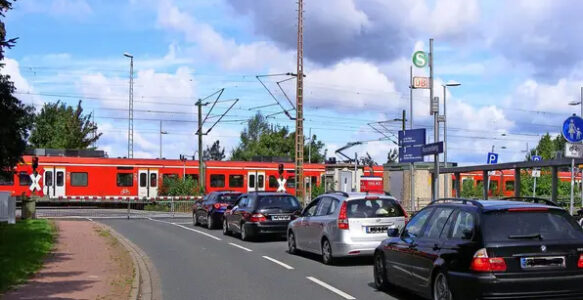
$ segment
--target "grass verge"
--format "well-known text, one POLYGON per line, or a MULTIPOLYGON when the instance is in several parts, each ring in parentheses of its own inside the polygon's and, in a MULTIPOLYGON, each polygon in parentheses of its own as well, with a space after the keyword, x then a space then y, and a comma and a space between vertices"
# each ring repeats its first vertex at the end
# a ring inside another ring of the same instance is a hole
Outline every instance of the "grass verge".
POLYGON ((15 224, 11 225, 0 223, 0 294, 6 291, 13 286, 24 282, 37 271, 40 269, 47 254, 53 249, 56 233, 56 229, 53 223, 46 220, 29 220, 19 221, 15 224))

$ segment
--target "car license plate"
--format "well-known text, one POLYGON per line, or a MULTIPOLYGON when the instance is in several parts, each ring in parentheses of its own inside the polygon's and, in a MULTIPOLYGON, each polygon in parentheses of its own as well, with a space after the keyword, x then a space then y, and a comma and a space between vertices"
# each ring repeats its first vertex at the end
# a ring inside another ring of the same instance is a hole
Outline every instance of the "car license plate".
POLYGON ((525 269, 546 268, 565 268, 565 257, 559 256, 555 256, 553 257, 524 257, 520 258, 521 268, 525 269))
POLYGON ((370 226, 366 227, 366 232, 369 233, 383 233, 387 232, 388 228, 388 226, 370 226))
POLYGON ((282 216, 274 215, 270 217, 272 218, 271 219, 275 221, 287 221, 291 219, 291 217, 289 216, 284 216, 286 215, 282 216))

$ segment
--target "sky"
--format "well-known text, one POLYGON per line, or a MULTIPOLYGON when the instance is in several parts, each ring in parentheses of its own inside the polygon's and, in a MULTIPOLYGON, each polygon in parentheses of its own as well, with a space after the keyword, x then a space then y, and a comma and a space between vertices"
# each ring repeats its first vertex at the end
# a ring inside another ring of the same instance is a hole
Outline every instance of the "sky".
MULTIPOLYGON (((328 157, 335 156, 335 150, 350 142, 365 142, 346 151, 349 156, 370 154, 378 163, 384 163, 401 124, 402 109, 410 119, 409 73, 412 54, 417 50, 429 51, 429 38, 434 38, 434 87, 443 109, 443 83, 454 81, 462 84, 446 90, 448 160, 464 165, 485 163, 487 154, 493 147, 501 162, 521 161, 544 133, 558 134, 564 120, 581 109, 568 103, 580 99, 583 85, 582 18, 578 17, 577 0, 518 0, 514 1, 440 0, 305 0, 304 9, 305 134, 312 133, 325 143, 328 157), (385 126, 378 132, 368 124, 387 120, 385 126)), ((297 4, 295 0, 128 0, 108 1, 86 0, 28 0, 16 2, 5 18, 8 37, 18 37, 17 46, 7 51, 2 73, 12 75, 19 99, 40 109, 43 103, 61 101, 74 106, 80 99, 86 112, 92 112, 102 134, 96 146, 112 157, 127 156, 129 61, 122 53, 131 53, 134 57, 134 157, 159 157, 161 125, 163 157, 176 158, 181 154, 194 155, 197 150, 195 101, 225 89, 204 126, 205 132, 233 102, 228 100, 239 99, 233 108, 203 139, 208 146, 218 139, 228 154, 239 142, 239 135, 247 119, 260 111, 271 123, 294 128, 296 124, 281 111, 294 109, 286 96, 295 102, 295 79, 281 74, 296 72, 297 4), (267 89, 256 79, 257 75, 274 75, 261 77, 267 89), (268 89, 281 104, 277 106, 268 89)), ((413 128, 427 128, 427 142, 433 142, 433 120, 429 113, 429 90, 412 91, 413 128)), ((429 69, 413 67, 413 76, 428 76, 429 69)), ((206 115, 210 105, 202 108, 206 115)))

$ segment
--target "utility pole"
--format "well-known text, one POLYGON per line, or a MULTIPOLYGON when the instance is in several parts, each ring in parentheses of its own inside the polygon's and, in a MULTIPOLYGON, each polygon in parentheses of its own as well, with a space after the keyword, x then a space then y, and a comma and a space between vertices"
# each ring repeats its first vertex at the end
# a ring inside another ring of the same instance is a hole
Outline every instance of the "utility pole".
POLYGON ((128 120, 128 158, 133 158, 133 55, 124 52, 124 56, 130 58, 130 72, 129 95, 129 106, 128 115, 129 113, 128 120))
MULTIPOLYGON (((438 102, 438 99, 434 99, 433 66, 433 60, 434 56, 433 51, 433 38, 430 38, 429 43, 429 66, 430 74, 429 78, 430 92, 430 100, 432 104, 436 101, 438 102)), ((439 184, 440 180, 439 177, 439 154, 434 154, 434 182, 433 180, 434 187, 434 195, 433 200, 438 199, 439 197, 439 184)), ((439 124, 438 120, 439 114, 439 105, 434 105, 438 108, 435 112, 432 106, 432 112, 434 116, 434 142, 437 143, 439 139, 439 124)))
POLYGON ((297 65, 296 110, 295 153, 296 189, 296 197, 305 205, 305 186, 303 172, 304 148, 303 121, 303 80, 304 76, 303 67, 303 0, 298 0, 297 47, 297 65))
POLYGON ((308 159, 308 163, 311 163, 311 149, 312 139, 311 128, 309 128, 309 136, 308 153, 309 157, 308 159))
MULTIPOLYGON (((413 162, 411 163, 410 164, 410 195, 411 193, 410 200, 410 208, 411 212, 416 210, 415 203, 415 189, 414 185, 415 167, 413 162)), ((413 66, 410 66, 410 87, 409 85, 410 93, 410 106, 409 129, 413 129, 413 66)))
POLYGON ((162 159, 163 157, 163 153, 162 148, 163 150, 162 141, 162 136, 163 134, 167 134, 169 132, 163 131, 162 126, 162 120, 160 120, 159 129, 160 133, 159 140, 159 158, 162 159))
MULTIPOLYGON (((533 188, 533 197, 536 197, 536 191, 537 177, 534 177, 533 188)), ((535 150, 535 155, 538 156, 538 149, 535 150)), ((535 168, 532 170, 536 170, 536 168, 535 168)), ((516 185, 515 188, 517 188, 516 185)), ((528 146, 527 149, 528 151, 528 146)))
POLYGON ((202 108, 203 104, 201 100, 199 99, 196 103, 198 111, 198 128, 197 132, 198 136, 198 155, 199 173, 199 177, 200 191, 202 192, 204 188, 205 184, 204 183, 205 180, 203 164, 203 157, 202 152, 203 154, 202 145, 203 141, 202 136, 203 138, 202 121, 202 108))

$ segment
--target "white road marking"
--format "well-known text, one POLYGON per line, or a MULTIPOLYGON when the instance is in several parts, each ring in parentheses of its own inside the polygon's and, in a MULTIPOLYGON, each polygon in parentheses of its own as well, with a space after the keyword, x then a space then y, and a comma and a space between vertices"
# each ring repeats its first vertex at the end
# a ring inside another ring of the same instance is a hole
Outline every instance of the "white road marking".
POLYGON ((175 223, 173 224, 182 225, 190 225, 193 223, 191 222, 187 222, 185 223, 175 223))
POLYGON ((328 284, 313 277, 309 276, 308 275, 307 279, 331 291, 337 294, 346 299, 352 300, 357 299, 352 296, 328 284))
POLYGON ((288 265, 273 258, 266 256, 262 256, 262 257, 275 263, 280 265, 285 268, 289 270, 293 270, 294 268, 288 265))
POLYGON ((228 243, 231 245, 239 248, 249 252, 250 252, 254 251, 250 249, 234 243, 228 243))
POLYGON ((175 223, 158 220, 157 220, 150 218, 146 218, 152 221, 168 224, 176 226, 184 229, 198 233, 206 236, 216 240, 222 240, 222 239, 215 236, 198 230, 191 228, 175 223))

